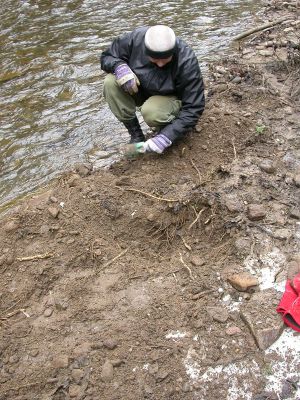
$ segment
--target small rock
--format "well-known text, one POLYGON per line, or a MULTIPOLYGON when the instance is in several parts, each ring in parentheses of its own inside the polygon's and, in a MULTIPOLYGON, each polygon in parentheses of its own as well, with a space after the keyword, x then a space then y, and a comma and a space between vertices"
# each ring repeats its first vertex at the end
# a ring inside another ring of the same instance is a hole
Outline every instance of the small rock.
POLYGON ((190 259, 190 261, 192 265, 200 267, 201 266, 205 264, 205 262, 200 256, 196 255, 192 255, 190 259))
POLYGON ((112 350, 116 348, 118 344, 118 342, 116 340, 112 339, 105 339, 107 340, 103 341, 103 346, 110 350, 112 350))
POLYGON ((49 214, 54 218, 57 218, 59 214, 60 210, 58 208, 54 207, 49 207, 48 210, 49 214))
POLYGON ((9 358, 9 362, 10 364, 14 364, 18 363, 20 359, 17 355, 14 355, 9 358))
POLYGON ((53 203, 57 203, 58 201, 58 199, 54 196, 50 196, 49 201, 53 203))
POLYGON ((156 382, 161 382, 168 377, 169 373, 168 371, 164 370, 159 370, 159 371, 156 376, 156 382))
POLYGON ((69 388, 69 396, 72 398, 77 398, 77 399, 81 398, 82 394, 82 390, 81 386, 75 384, 71 384, 69 388))
POLYGON ((236 326, 232 326, 232 327, 227 328, 225 332, 226 332, 227 335, 231 336, 236 335, 240 335, 242 332, 240 328, 236 326))
POLYGON ((206 306, 206 310, 209 315, 215 320, 222 323, 226 322, 229 317, 227 310, 225 308, 216 306, 214 307, 209 307, 211 306, 207 307, 206 306))
POLYGON ((242 272, 242 273, 233 274, 227 278, 229 283, 237 290, 243 292, 249 290, 249 289, 259 285, 259 282, 257 278, 250 274, 246 272, 242 272))
POLYGON ((249 328, 255 340, 257 345, 261 350, 265 350, 275 342, 281 334, 284 328, 284 324, 281 317, 276 311, 276 304, 278 304, 281 298, 282 294, 274 289, 270 289, 257 293, 255 293, 249 301, 241 307, 240 313, 242 318, 249 328))
POLYGON ((224 198, 225 204, 225 205, 230 212, 239 212, 243 211, 243 204, 236 195, 228 195, 224 198))
POLYGON ((19 227, 20 226, 18 221, 16 220, 11 220, 13 221, 8 221, 4 226, 4 230, 5 232, 10 233, 16 231, 19 227))
POLYGON ((69 178, 67 184, 68 182, 69 187, 75 187, 79 185, 80 181, 80 175, 76 174, 74 174, 69 178))
POLYGON ((84 376, 84 371, 80 369, 72 369, 72 370, 71 374, 72 378, 76 384, 79 384, 84 376))
POLYGON ((287 279, 293 279, 296 275, 300 273, 300 262, 295 261, 297 260, 292 260, 288 263, 287 268, 287 279))
POLYGON ((55 368, 67 368, 69 363, 69 361, 68 356, 64 355, 60 355, 60 356, 54 358, 52 362, 52 366, 55 368))
POLYGON ((91 174, 92 168, 93 168, 91 164, 79 164, 74 168, 76 168, 76 172, 82 177, 85 177, 91 174))
POLYGON ((272 160, 263 160, 260 164, 259 166, 261 170, 269 174, 273 174, 276 170, 276 166, 273 162, 272 160))
POLYGON ((296 186, 296 187, 300 187, 300 174, 296 174, 293 178, 293 181, 296 186))
POLYGON ((266 211, 264 207, 264 206, 257 204, 250 204, 247 211, 248 217, 251 221, 255 221, 263 219, 266 215, 266 211))
POLYGON ((52 315, 53 311, 53 309, 51 308, 46 308, 44 312, 44 316, 46 317, 50 317, 52 315))
POLYGON ((290 238, 291 236, 291 231, 287 229, 277 229, 276 231, 275 229, 274 235, 273 233, 274 238, 282 240, 286 240, 290 238))
POLYGON ((234 77, 231 81, 232 83, 237 84, 241 83, 242 79, 240 76, 238 76, 234 77))
POLYGON ((182 391, 185 393, 191 392, 192 390, 192 389, 191 385, 187 382, 182 386, 182 391))
POLYGON ((293 208, 289 211, 289 215, 291 218, 298 219, 299 221, 300 217, 300 209, 294 208, 293 208))
POLYGON ((39 350, 38 349, 34 349, 30 351, 29 354, 30 356, 35 358, 39 353, 39 350))
POLYGON ((106 360, 102 368, 101 375, 101 380, 104 382, 108 382, 112 381, 113 377, 113 367, 112 363, 108 360, 106 360))
POLYGON ((260 50, 259 49, 258 54, 263 56, 268 57, 272 56, 274 53, 274 51, 272 50, 260 50))
POLYGON ((84 342, 82 343, 76 347, 75 348, 73 351, 73 355, 76 357, 78 357, 86 355, 91 351, 91 346, 90 342, 84 342))

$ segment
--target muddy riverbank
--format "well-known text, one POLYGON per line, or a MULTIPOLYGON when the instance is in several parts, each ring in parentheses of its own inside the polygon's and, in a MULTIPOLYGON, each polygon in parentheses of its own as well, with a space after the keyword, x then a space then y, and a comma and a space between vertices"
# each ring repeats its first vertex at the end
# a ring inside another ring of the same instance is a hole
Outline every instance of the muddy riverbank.
POLYGON ((193 133, 163 155, 147 155, 113 164, 108 170, 92 171, 89 165, 80 165, 51 184, 46 192, 27 199, 2 219, 0 255, 1 280, 0 285, 0 366, 0 400, 49 399, 123 400, 152 399, 224 399, 233 400, 300 399, 299 334, 284 326, 275 309, 281 297, 286 279, 300 272, 300 159, 299 136, 300 115, 299 92, 299 11, 293 2, 274 2, 266 6, 263 22, 287 16, 285 21, 248 37, 237 47, 235 55, 210 65, 210 79, 207 83, 207 109, 193 133))

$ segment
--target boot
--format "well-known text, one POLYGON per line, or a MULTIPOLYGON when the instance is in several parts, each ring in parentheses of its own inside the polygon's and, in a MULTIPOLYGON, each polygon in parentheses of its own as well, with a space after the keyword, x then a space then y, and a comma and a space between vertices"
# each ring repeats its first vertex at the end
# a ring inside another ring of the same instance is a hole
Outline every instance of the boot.
POLYGON ((134 117, 132 120, 124 121, 123 122, 129 133, 131 138, 129 143, 136 143, 143 142, 145 141, 145 137, 141 128, 137 117, 134 117))

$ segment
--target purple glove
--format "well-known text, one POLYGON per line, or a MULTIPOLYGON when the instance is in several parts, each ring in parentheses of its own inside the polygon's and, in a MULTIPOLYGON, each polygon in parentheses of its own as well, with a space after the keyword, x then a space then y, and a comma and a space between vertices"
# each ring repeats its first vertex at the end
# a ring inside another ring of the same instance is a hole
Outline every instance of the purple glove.
POLYGON ((172 145, 172 144, 171 140, 167 138, 164 134, 159 134, 154 137, 150 139, 147 140, 144 144, 144 148, 146 152, 155 152, 161 154, 168 147, 172 145))
POLYGON ((138 86, 140 83, 138 79, 131 69, 130 69, 128 65, 124 63, 119 65, 115 68, 114 73, 116 80, 118 84, 124 91, 129 93, 131 95, 138 92, 138 86))

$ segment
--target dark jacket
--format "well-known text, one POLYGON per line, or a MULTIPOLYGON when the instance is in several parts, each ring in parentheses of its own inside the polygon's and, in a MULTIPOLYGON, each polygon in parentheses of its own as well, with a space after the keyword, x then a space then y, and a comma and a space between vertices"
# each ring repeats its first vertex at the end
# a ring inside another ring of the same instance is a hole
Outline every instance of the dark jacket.
POLYGON ((182 107, 178 116, 169 124, 163 128, 163 132, 172 142, 176 139, 180 138, 186 131, 195 126, 204 109, 205 105, 204 88, 203 81, 198 61, 192 49, 182 40, 177 37, 177 43, 176 50, 171 62, 161 68, 150 62, 149 58, 145 53, 144 37, 148 27, 140 27, 115 39, 109 48, 101 54, 101 68, 108 73, 113 73, 116 66, 122 62, 127 63, 137 76, 140 82, 139 91, 145 100, 151 96, 156 95, 176 95, 182 102, 182 107))

